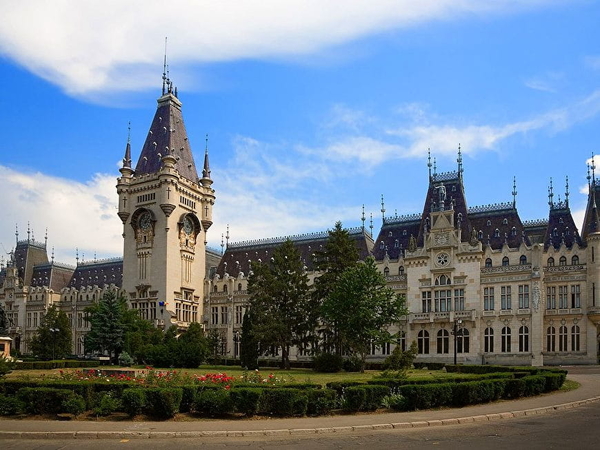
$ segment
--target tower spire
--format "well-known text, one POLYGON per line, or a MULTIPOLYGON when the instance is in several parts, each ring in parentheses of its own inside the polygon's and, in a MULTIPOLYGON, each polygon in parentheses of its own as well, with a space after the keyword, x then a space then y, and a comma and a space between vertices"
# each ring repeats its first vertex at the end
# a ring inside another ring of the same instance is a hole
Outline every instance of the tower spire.
POLYGON ((592 153, 591 165, 592 173, 592 185, 595 185, 595 167, 596 169, 594 158, 594 153, 592 153))
POLYGON ((365 219, 366 221, 365 214, 365 207, 363 203, 362 208, 362 215, 361 219, 362 223, 362 231, 364 234, 365 230, 365 219))
POLYGON ((429 179, 431 183, 432 173, 432 169, 431 171, 432 166, 431 159, 431 155, 430 148, 428 148, 428 162, 427 167, 428 165, 429 179))
POLYGON ((162 95, 166 95, 166 90, 168 86, 169 82, 167 75, 167 38, 165 35, 165 43, 164 60, 163 64, 162 85, 162 95))
POLYGON ((550 183, 548 189, 548 203, 551 209, 553 206, 553 195, 554 197, 553 191, 553 187, 552 178, 550 178, 550 183))
POLYGON ((205 180, 210 180, 210 177, 211 173, 209 164, 208 147, 208 134, 206 134, 206 140, 205 149, 204 162, 202 174, 202 179, 205 180))
POLYGON ((460 180, 462 178, 463 168, 463 161, 462 159, 461 146, 459 142, 458 149, 458 156, 457 160, 458 166, 458 176, 460 180))
POLYGON ((513 197, 513 209, 516 208, 516 198, 517 194, 516 183, 516 176, 513 176, 513 189, 512 193, 513 197))
POLYGON ((383 193, 381 196, 381 206, 382 220, 385 221, 385 213, 384 198, 383 193))
POLYGON ((131 123, 129 120, 128 125, 128 134, 127 141, 124 158, 123 159, 123 168, 126 169, 131 169, 131 147, 130 143, 131 129, 131 123))

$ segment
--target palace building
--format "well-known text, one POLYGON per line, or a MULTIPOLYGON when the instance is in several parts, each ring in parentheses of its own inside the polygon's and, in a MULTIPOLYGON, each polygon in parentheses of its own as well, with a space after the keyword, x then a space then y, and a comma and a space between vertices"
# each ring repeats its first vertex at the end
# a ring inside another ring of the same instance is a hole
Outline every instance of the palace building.
MULTIPOLYGON (((549 189, 547 218, 523 222, 516 208, 516 187, 511 202, 469 208, 466 200, 461 152, 459 147, 456 171, 438 173, 429 160, 429 183, 421 213, 385 218, 376 240, 363 226, 349 230, 363 260, 372 255, 390 287, 405 297, 410 314, 391 328, 403 349, 416 340, 419 349, 418 362, 452 362, 455 356, 462 363, 528 365, 597 363, 598 353, 598 327, 600 316, 600 184, 593 173, 588 176, 589 198, 582 230, 576 228, 569 206, 568 180, 564 200, 555 202, 552 185, 549 189)), ((134 168, 128 141, 117 187, 118 215, 123 224, 124 251, 122 257, 108 260, 78 261, 74 268, 48 257, 47 242, 37 242, 29 232, 26 240, 18 239, 7 265, 0 268, 0 303, 9 322, 8 334, 17 350, 27 354, 29 341, 50 305, 58 305, 72 320, 74 354, 84 355, 83 337, 89 328, 84 310, 109 290, 124 293, 131 307, 139 310, 142 317, 165 329, 174 324, 183 330, 194 321, 218 333, 223 357, 239 358, 242 320, 248 303, 247 283, 251 262, 269 260, 275 248, 289 238, 298 247, 310 280, 320 275, 313 270, 312 255, 328 241, 327 232, 227 244, 223 255, 206 247, 215 199, 207 150, 199 174, 184 125, 181 103, 169 79, 165 79, 153 121, 134 168)), ((372 346, 370 360, 381 360, 392 352, 394 345, 372 346)), ((292 359, 310 359, 313 348, 298 348, 292 350, 292 359)), ((267 356, 278 357, 276 347, 267 356)))

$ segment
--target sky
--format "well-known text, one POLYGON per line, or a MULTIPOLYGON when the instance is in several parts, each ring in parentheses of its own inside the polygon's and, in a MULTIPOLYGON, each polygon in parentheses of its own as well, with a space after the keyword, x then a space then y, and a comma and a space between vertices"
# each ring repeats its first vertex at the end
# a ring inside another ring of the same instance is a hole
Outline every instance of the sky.
POLYGON ((522 221, 548 217, 548 187, 552 178, 554 201, 564 197, 568 176, 571 210, 580 228, 587 195, 587 166, 593 153, 600 152, 600 3, 589 0, 469 0, 321 1, 311 0, 183 1, 152 1, 0 0, 0 137, 0 251, 6 254, 15 246, 15 227, 26 240, 28 227, 36 241, 44 241, 47 229, 49 254, 54 247, 56 261, 75 265, 76 252, 81 260, 122 256, 122 225, 117 213, 116 179, 130 131, 134 165, 147 135, 161 89, 166 36, 170 79, 178 89, 190 142, 198 165, 202 164, 206 134, 216 197, 214 224, 208 232, 208 245, 219 250, 228 226, 231 242, 328 230, 340 219, 345 227, 360 226, 363 204, 368 228, 372 213, 375 236, 381 225, 382 194, 386 216, 421 213, 428 183, 428 148, 439 172, 456 170, 457 148, 462 148, 466 197, 469 206, 512 201, 513 176, 517 187, 517 205, 522 221))

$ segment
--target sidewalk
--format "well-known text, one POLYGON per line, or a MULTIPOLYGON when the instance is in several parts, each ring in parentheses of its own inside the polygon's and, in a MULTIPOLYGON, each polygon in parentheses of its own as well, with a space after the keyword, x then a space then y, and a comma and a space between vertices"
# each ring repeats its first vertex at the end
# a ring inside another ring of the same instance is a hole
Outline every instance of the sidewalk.
POLYGON ((270 418, 251 420, 222 420, 200 419, 195 421, 177 422, 172 421, 158 422, 104 422, 70 421, 0 420, 0 439, 31 438, 59 439, 74 438, 92 439, 97 438, 122 439, 143 438, 165 438, 265 436, 343 432, 357 432, 365 430, 422 427, 508 419, 519 416, 541 414, 574 407, 593 401, 600 401, 600 369, 572 370, 577 373, 570 374, 567 378, 581 383, 581 388, 572 391, 550 394, 518 400, 504 401, 461 408, 394 413, 348 415, 306 418, 270 418))

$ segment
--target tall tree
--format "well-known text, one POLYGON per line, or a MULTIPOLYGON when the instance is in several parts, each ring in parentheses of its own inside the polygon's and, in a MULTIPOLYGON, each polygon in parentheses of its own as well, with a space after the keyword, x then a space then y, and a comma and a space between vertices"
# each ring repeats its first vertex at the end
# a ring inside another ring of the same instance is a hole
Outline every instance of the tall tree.
POLYGON ((254 318, 249 308, 244 313, 241 336, 240 349, 240 361, 241 367, 250 370, 259 369, 258 362, 259 353, 258 349, 259 343, 254 334, 253 325, 254 318))
POLYGON ((86 352, 98 352, 102 354, 107 354, 115 362, 123 349, 125 342, 125 335, 127 330, 126 317, 127 306, 124 297, 113 292, 107 291, 99 301, 99 302, 85 309, 91 326, 90 331, 85 335, 84 342, 86 352))
POLYGON ((308 280, 300 254, 289 239, 274 251, 270 261, 265 263, 253 262, 252 267, 252 273, 249 278, 248 289, 250 297, 249 305, 254 317, 254 333, 263 348, 273 345, 281 348, 282 354, 281 366, 285 369, 290 369, 289 352, 291 345, 300 344, 307 331, 314 329, 315 323, 311 321, 314 306, 308 293, 308 280))
MULTIPOLYGON (((313 294, 318 304, 322 304, 331 294, 336 288, 338 282, 344 272, 348 269, 357 265, 359 258, 359 251, 355 241, 350 236, 348 230, 343 228, 342 223, 339 221, 335 223, 334 228, 328 232, 329 236, 328 240, 323 249, 316 252, 313 257, 314 268, 321 274, 314 280, 314 289, 313 294)), ((336 353, 341 354, 343 350, 344 344, 335 322, 329 321, 325 321, 325 325, 329 334, 332 338, 336 353)), ((315 313, 320 314, 319 310, 315 308, 315 313)), ((319 318, 323 321, 323 316, 319 318)))
POLYGON ((387 328, 408 313, 404 298, 394 293, 392 289, 386 286, 385 277, 378 271, 373 258, 368 258, 364 263, 350 268, 343 272, 334 290, 324 301, 322 310, 326 320, 335 324, 344 341, 353 353, 360 356, 362 361, 362 371, 364 371, 364 363, 371 343, 378 345, 394 340, 387 328))
POLYGON ((54 305, 51 305, 36 331, 31 340, 30 347, 33 354, 43 359, 60 359, 72 354, 72 333, 71 324, 69 319, 65 312, 61 311, 54 305))

